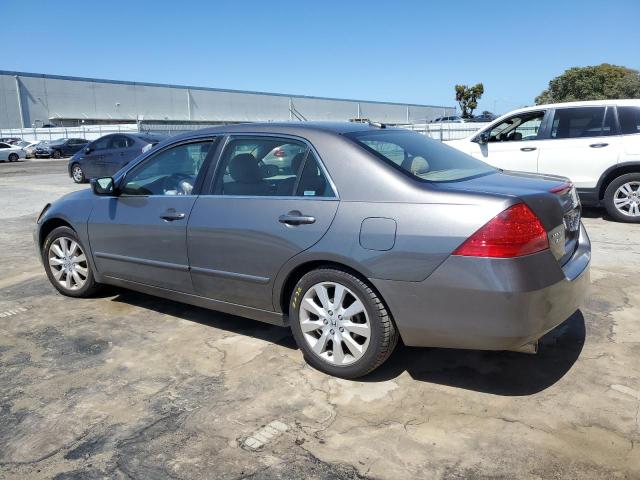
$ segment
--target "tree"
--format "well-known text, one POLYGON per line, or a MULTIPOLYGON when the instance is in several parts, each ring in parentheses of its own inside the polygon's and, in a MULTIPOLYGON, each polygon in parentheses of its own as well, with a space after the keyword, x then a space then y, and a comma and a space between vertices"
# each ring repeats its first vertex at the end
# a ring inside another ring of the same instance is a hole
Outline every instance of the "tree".
POLYGON ((548 88, 535 98, 536 104, 552 103, 574 101, 612 99, 640 98, 640 72, 626 67, 603 63, 602 65, 570 68, 560 75, 551 80, 548 88))
POLYGON ((477 100, 479 100, 484 92, 484 88, 482 83, 479 83, 474 86, 470 87, 466 85, 455 85, 456 98, 461 110, 463 118, 470 118, 473 116, 473 112, 477 107, 477 100))

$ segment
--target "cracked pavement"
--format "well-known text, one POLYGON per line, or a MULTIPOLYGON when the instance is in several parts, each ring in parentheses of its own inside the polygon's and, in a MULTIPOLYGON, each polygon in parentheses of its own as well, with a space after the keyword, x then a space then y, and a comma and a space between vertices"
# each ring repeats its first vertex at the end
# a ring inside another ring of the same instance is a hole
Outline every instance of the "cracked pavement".
POLYGON ((76 188, 67 175, 64 161, 44 161, 0 164, 0 197, 3 201, 0 260, 0 313, 13 312, 0 317, 0 477, 10 479, 163 478, 276 479, 439 478, 445 479, 528 478, 634 479, 640 477, 640 256, 640 226, 612 223, 597 210, 586 210, 584 222, 593 242, 592 286, 586 306, 543 339, 539 355, 399 347, 386 365, 358 382, 331 378, 306 365, 288 330, 124 290, 108 289, 96 298, 79 300, 62 297, 49 285, 34 252, 31 235, 34 219, 45 202, 76 188))

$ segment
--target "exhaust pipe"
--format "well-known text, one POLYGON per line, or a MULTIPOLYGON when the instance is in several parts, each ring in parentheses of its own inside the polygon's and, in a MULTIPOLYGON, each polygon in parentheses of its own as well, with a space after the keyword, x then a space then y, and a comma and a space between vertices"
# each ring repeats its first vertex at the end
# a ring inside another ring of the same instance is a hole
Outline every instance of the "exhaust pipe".
POLYGON ((523 345, 512 350, 512 351, 517 352, 531 354, 536 354, 538 351, 538 340, 537 340, 530 342, 523 345))

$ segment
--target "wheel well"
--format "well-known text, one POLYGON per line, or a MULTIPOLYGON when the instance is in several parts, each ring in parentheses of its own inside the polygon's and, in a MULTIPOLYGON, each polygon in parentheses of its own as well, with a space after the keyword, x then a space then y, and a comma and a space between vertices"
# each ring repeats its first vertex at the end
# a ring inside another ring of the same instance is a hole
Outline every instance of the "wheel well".
POLYGON ((52 231, 56 228, 63 226, 70 227, 73 231, 73 227, 67 222, 61 219, 57 218, 53 218, 48 220, 44 223, 40 229, 40 235, 38 241, 40 249, 42 249, 45 240, 48 235, 52 231))
POLYGON ((600 186, 598 199, 600 200, 604 199, 604 195, 607 187, 614 179, 622 175, 633 173, 640 173, 640 164, 633 164, 635 165, 630 165, 618 167, 607 173, 602 181, 600 186))
MULTIPOLYGON (((318 261, 311 261, 298 266, 290 272, 285 281, 282 288, 280 298, 280 305, 283 313, 287 316, 290 299, 294 288, 297 283, 304 275, 313 270, 320 268, 333 268, 345 271, 353 275, 363 281, 373 289, 380 299, 384 302, 384 300, 377 290, 365 276, 353 268, 338 262, 324 261, 320 260, 318 261)), ((388 306, 386 311, 389 311, 388 306)))

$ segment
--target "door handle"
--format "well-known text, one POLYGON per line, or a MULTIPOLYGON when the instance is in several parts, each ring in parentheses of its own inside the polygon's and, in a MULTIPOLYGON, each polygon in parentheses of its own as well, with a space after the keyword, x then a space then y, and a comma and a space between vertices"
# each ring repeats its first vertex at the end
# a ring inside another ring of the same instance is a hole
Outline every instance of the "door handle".
POLYGON ((163 220, 168 221, 180 220, 185 218, 185 213, 179 212, 174 211, 176 210, 171 209, 169 210, 168 210, 159 217, 163 219, 163 220))
POLYGON ((278 220, 281 223, 294 226, 298 225, 307 224, 311 224, 315 223, 315 217, 311 216, 307 216, 298 211, 292 211, 280 216, 278 220))
POLYGON ((597 143, 589 145, 592 148, 602 148, 608 146, 608 143, 597 143))
POLYGON ((536 147, 522 147, 524 148, 520 148, 521 151, 526 152, 534 151, 538 148, 536 147))

